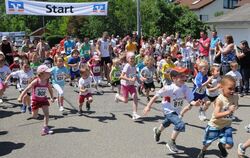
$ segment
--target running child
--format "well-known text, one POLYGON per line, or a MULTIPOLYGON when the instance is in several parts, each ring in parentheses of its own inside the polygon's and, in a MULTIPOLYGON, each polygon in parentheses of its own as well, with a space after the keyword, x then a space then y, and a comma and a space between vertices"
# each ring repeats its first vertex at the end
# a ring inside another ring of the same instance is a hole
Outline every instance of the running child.
POLYGON ((241 158, 247 158, 245 154, 246 150, 246 149, 250 147, 250 139, 249 139, 244 143, 240 143, 238 146, 238 156, 241 158))
POLYGON ((4 82, 6 78, 11 72, 11 71, 9 67, 5 65, 6 63, 5 56, 0 50, 0 104, 3 103, 2 97, 6 89, 6 88, 8 85, 4 83, 4 82))
POLYGON ((36 119, 38 116, 38 111, 40 107, 43 111, 44 115, 44 125, 42 129, 41 135, 43 136, 48 134, 52 134, 54 132, 53 131, 49 129, 48 125, 49 119, 49 106, 50 104, 46 95, 47 89, 49 92, 51 97, 51 101, 53 104, 54 100, 54 99, 52 87, 50 83, 49 82, 50 74, 51 70, 45 65, 40 65, 37 69, 37 78, 30 83, 24 90, 20 95, 18 98, 18 101, 21 102, 26 94, 30 91, 28 90, 32 90, 32 101, 31 105, 32 109, 32 117, 36 119))
POLYGON ((70 74, 71 78, 70 82, 70 86, 73 86, 73 82, 80 77, 79 64, 80 61, 79 52, 78 50, 74 50, 71 52, 71 56, 68 60, 68 64, 70 68, 70 74))
POLYGON ((140 71, 140 79, 141 79, 143 83, 143 87, 145 88, 146 96, 148 101, 150 100, 149 96, 149 92, 151 91, 154 92, 155 88, 153 77, 155 73, 156 78, 157 77, 156 70, 154 66, 155 61, 153 57, 151 56, 146 56, 144 60, 145 67, 140 71))
POLYGON ((199 118, 201 121, 205 121, 207 118, 205 112, 209 107, 211 103, 206 96, 206 88, 207 86, 211 81, 213 77, 214 76, 212 76, 208 78, 207 74, 208 72, 208 65, 207 61, 203 60, 201 60, 198 64, 198 73, 195 78, 194 81, 194 86, 193 90, 194 98, 195 102, 197 100, 202 100, 203 104, 199 109, 199 118))
POLYGON ((112 66, 110 74, 111 83, 112 87, 112 91, 114 91, 114 87, 117 87, 118 89, 118 94, 120 94, 121 85, 120 82, 121 71, 120 66, 120 62, 119 58, 114 58, 112 61, 113 65, 112 63, 112 66))
MULTIPOLYGON (((18 85, 19 85, 18 89, 21 94, 22 92, 29 84, 33 80, 34 76, 33 72, 30 68, 30 67, 29 63, 25 63, 24 61, 21 66, 22 69, 11 73, 5 80, 6 85, 11 77, 15 77, 20 80, 19 81, 18 85)), ((31 93, 31 91, 29 91, 25 94, 24 94, 22 102, 21 112, 24 113, 26 112, 27 106, 30 113, 31 113, 31 107, 30 103, 31 97, 30 99, 31 93)))
POLYGON ((159 128, 156 127, 153 129, 154 133, 154 137, 157 142, 160 140, 160 136, 164 129, 171 125, 172 124, 174 125, 174 129, 172 133, 171 138, 167 143, 166 145, 171 152, 175 153, 179 152, 176 146, 176 140, 180 132, 184 132, 185 130, 185 124, 181 119, 185 113, 186 112, 191 109, 192 106, 199 106, 200 102, 198 101, 193 101, 194 96, 193 95, 192 91, 189 89, 187 85, 185 85, 187 69, 178 67, 176 67, 171 70, 170 74, 173 81, 170 85, 166 85, 157 92, 156 93, 154 97, 152 98, 144 109, 143 113, 145 115, 149 112, 152 107, 153 103, 157 100, 158 97, 163 97, 162 103, 162 107, 165 117, 165 119, 161 124, 159 128), (186 100, 190 104, 183 108, 184 100, 186 100))
POLYGON ((91 89, 92 77, 90 75, 90 71, 88 66, 87 65, 83 65, 80 70, 81 79, 80 77, 79 82, 79 86, 78 84, 79 90, 79 114, 80 116, 83 112, 82 107, 85 100, 86 98, 86 108, 88 112, 90 109, 90 102, 91 104, 93 100, 92 96, 91 92, 92 93, 91 89))
POLYGON ((221 153, 222 158, 223 157, 227 157, 228 153, 227 154, 227 149, 231 149, 232 148, 234 143, 233 140, 233 136, 232 134, 233 130, 231 126, 231 125, 233 118, 233 114, 237 108, 238 106, 238 95, 235 95, 234 93, 236 85, 236 82, 234 78, 230 76, 224 76, 221 81, 221 90, 222 94, 219 95, 215 101, 214 111, 213 112, 212 117, 208 123, 208 125, 205 130, 205 134, 203 142, 203 146, 197 158, 203 158, 205 157, 205 153, 207 149, 211 144, 213 142, 218 139, 220 139, 220 142, 218 143, 218 147, 221 153))
POLYGON ((64 65, 64 61, 63 57, 57 57, 56 60, 56 66, 52 67, 51 71, 52 85, 57 92, 58 93, 58 97, 57 102, 59 107, 59 111, 63 112, 64 110, 64 94, 65 78, 71 76, 69 75, 69 71, 64 65))
POLYGON ((121 95, 117 93, 115 96, 115 101, 117 102, 121 101, 125 103, 128 103, 128 98, 129 92, 133 100, 133 108, 132 119, 135 120, 139 119, 140 117, 137 113, 138 103, 138 99, 136 90, 135 85, 137 78, 135 63, 135 56, 133 52, 127 52, 127 53, 126 57, 128 62, 124 67, 122 71, 121 77, 121 89, 122 97, 121 95))

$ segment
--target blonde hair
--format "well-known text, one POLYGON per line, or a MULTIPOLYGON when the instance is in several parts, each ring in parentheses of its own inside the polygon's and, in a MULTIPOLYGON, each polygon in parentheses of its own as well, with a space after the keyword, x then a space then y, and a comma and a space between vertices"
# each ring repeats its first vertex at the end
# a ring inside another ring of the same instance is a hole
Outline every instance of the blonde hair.
POLYGON ((205 60, 200 60, 197 64, 199 70, 204 67, 208 67, 208 62, 205 60))
POLYGON ((80 70, 80 74, 83 74, 85 72, 90 73, 90 71, 89 67, 85 64, 81 66, 80 70))
POLYGON ((236 80, 234 79, 235 78, 229 75, 227 75, 223 77, 220 83, 223 87, 225 85, 229 83, 227 82, 234 82, 232 83, 236 84, 236 80))
POLYGON ((145 56, 144 59, 144 64, 147 65, 151 62, 152 63, 156 62, 155 61, 153 57, 151 56, 145 56))
POLYGON ((116 59, 115 57, 112 61, 113 65, 115 65, 120 62, 120 59, 116 57, 116 59))
POLYGON ((219 69, 220 67, 217 65, 212 65, 210 69, 210 73, 212 74, 213 73, 215 69, 219 69))
POLYGON ((127 60, 131 58, 132 57, 134 57, 136 55, 132 52, 127 52, 126 57, 127 60))

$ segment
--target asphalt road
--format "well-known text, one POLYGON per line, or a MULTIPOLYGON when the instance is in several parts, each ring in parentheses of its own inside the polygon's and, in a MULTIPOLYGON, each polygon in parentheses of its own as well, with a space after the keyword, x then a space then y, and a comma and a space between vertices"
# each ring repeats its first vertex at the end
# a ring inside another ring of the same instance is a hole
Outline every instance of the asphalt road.
MULTIPOLYGON (((91 105, 91 111, 80 116, 77 114, 78 100, 77 94, 72 87, 65 87, 65 99, 66 115, 62 115, 58 107, 55 103, 50 106, 50 120, 49 124, 54 131, 54 135, 41 136, 40 134, 43 123, 42 116, 37 120, 29 120, 30 113, 20 113, 20 106, 16 100, 18 93, 14 87, 10 87, 6 92, 7 99, 4 103, 0 105, 0 157, 13 158, 38 158, 42 157, 49 158, 77 158, 81 157, 88 158, 169 158, 195 158, 199 151, 202 145, 202 140, 207 122, 201 122, 198 118, 198 108, 194 108, 183 118, 186 123, 186 132, 180 134, 176 142, 180 151, 178 154, 171 154, 166 147, 166 142, 169 140, 173 127, 172 125, 162 133, 160 143, 155 143, 153 136, 153 127, 158 126, 164 118, 161 109, 160 103, 156 103, 150 113, 145 117, 136 122, 131 119, 132 107, 131 101, 127 104, 114 102, 114 93, 110 92, 110 87, 103 88, 104 95, 93 95, 94 101, 91 105)), ((236 118, 232 126, 234 129, 234 139, 235 145, 233 149, 229 151, 229 158, 236 158, 237 145, 242 142, 248 139, 250 135, 244 131, 244 126, 250 123, 250 95, 239 99, 240 106, 235 114, 236 118)), ((219 157, 219 152, 216 141, 209 149, 207 158, 214 158, 219 157)), ((139 113, 140 115, 147 102, 145 97, 140 97, 139 104, 139 113)), ((207 113, 208 117, 211 117, 212 106, 207 113)), ((250 156, 250 149, 246 152, 250 156)))

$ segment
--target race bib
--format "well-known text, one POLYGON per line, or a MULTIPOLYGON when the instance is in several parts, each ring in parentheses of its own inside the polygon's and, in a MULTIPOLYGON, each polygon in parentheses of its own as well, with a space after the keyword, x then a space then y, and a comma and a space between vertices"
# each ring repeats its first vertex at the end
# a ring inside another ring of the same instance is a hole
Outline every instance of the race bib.
POLYGON ((28 85, 28 79, 23 79, 21 83, 23 85, 28 85))
MULTIPOLYGON (((233 113, 232 113, 228 115, 222 118, 225 120, 233 120, 233 113)), ((228 109, 229 108, 224 108, 223 111, 227 111, 228 109)))
POLYGON ((91 87, 90 84, 86 84, 88 85, 84 85, 85 90, 86 89, 91 87))
POLYGON ((20 69, 18 68, 14 68, 13 67, 12 72, 18 71, 20 69))
POLYGON ((179 98, 175 99, 173 99, 173 104, 175 108, 181 108, 183 105, 183 99, 179 98))
POLYGON ((72 66, 72 71, 75 72, 79 70, 79 67, 77 66, 73 67, 72 66))
POLYGON ((136 74, 128 74, 129 79, 130 78, 132 78, 136 77, 136 74))
POLYGON ((73 49, 71 47, 67 47, 67 52, 69 52, 73 49))
POLYGON ((3 80, 5 80, 6 75, 5 72, 0 72, 0 78, 3 80))
POLYGON ((61 73, 56 75, 56 79, 57 81, 61 81, 64 80, 64 75, 65 74, 61 73))
POLYGON ((38 97, 45 97, 46 95, 47 88, 43 87, 37 87, 35 90, 35 95, 38 97))
POLYGON ((203 87, 199 87, 201 88, 197 88, 195 92, 199 94, 204 94, 205 92, 205 88, 203 87))
POLYGON ((97 66, 93 67, 93 73, 99 73, 100 71, 100 66, 97 66))
POLYGON ((120 72, 115 72, 114 75, 115 78, 119 78, 121 74, 120 72))

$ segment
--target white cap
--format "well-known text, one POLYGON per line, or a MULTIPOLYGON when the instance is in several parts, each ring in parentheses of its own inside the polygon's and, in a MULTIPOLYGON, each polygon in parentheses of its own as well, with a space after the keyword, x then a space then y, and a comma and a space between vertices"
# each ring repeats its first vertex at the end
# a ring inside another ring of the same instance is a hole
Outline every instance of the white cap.
POLYGON ((2 38, 2 42, 4 40, 7 40, 7 36, 3 36, 2 38))

